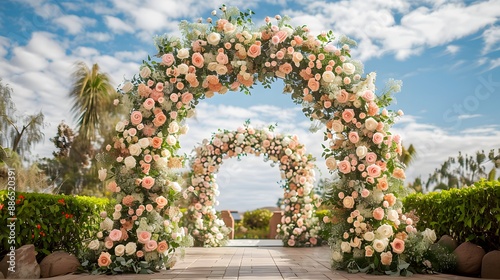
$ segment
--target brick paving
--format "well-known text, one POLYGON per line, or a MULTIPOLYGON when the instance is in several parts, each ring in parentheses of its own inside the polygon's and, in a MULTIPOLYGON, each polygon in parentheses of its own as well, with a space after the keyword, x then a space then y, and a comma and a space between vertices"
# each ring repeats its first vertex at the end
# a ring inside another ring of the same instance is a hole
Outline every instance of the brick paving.
MULTIPOLYGON (((347 280, 357 280, 372 279, 376 280, 397 279, 391 276, 383 276, 369 275, 362 273, 352 274, 342 271, 331 271, 330 266, 330 250, 327 246, 312 248, 259 247, 230 247, 208 248, 187 248, 184 255, 171 270, 164 270, 157 273, 144 275, 128 274, 112 276, 100 275, 69 275, 50 278, 56 280, 79 280, 102 279, 129 280, 135 279, 142 280, 167 279, 255 279, 259 280, 282 279, 324 279, 347 280)), ((449 280, 472 280, 473 278, 442 274, 434 275, 414 275, 410 279, 449 280)))

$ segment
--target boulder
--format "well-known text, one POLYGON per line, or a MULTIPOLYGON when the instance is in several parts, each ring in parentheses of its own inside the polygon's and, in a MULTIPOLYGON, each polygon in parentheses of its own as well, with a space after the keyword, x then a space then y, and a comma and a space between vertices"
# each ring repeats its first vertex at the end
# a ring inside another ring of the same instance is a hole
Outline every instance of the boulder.
POLYGON ((40 263, 41 277, 45 278, 63 275, 76 272, 80 264, 80 263, 76 257, 64 251, 56 251, 49 255, 44 258, 40 263))
POLYGON ((492 279, 500 279, 500 250, 495 250, 497 251, 492 251, 484 255, 483 259, 482 260, 481 277, 483 278, 492 279))
POLYGON ((452 252, 458 247, 458 245, 457 241, 453 239, 454 238, 449 235, 443 235, 438 241, 437 243, 443 247, 448 249, 451 253, 452 252))
POLYGON ((36 255, 37 253, 33 244, 28 244, 21 247, 15 250, 15 257, 12 258, 15 263, 14 272, 8 270, 9 268, 9 263, 11 256, 7 255, 2 259, 0 269, 5 278, 14 279, 35 279, 40 278, 40 267, 36 259, 36 255))
POLYGON ((457 272, 462 275, 476 277, 480 275, 481 271, 481 265, 485 252, 483 248, 470 242, 464 242, 457 247, 453 252, 457 259, 457 272))

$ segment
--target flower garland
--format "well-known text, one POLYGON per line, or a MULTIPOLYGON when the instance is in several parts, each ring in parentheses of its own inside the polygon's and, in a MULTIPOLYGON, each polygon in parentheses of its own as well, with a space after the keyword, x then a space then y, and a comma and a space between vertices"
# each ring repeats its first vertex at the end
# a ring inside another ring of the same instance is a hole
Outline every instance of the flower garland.
POLYGON ((217 203, 216 198, 219 193, 215 177, 224 159, 244 156, 249 154, 262 155, 265 161, 271 160, 273 165, 278 163, 283 181, 284 192, 284 211, 279 232, 285 246, 295 247, 316 245, 319 228, 319 223, 315 215, 315 208, 321 203, 313 192, 314 172, 314 160, 310 154, 306 154, 305 146, 300 144, 296 135, 283 135, 273 132, 273 125, 263 129, 255 129, 248 123, 234 131, 224 130, 214 134, 210 141, 204 140, 202 144, 195 149, 196 154, 192 161, 191 171, 188 175, 188 187, 185 195, 190 203, 188 210, 188 216, 191 221, 188 228, 200 246, 219 246, 225 243, 228 231, 221 220, 217 218, 214 207, 217 203))
POLYGON ((174 248, 181 245, 184 232, 178 227, 179 211, 173 204, 180 190, 177 183, 167 177, 169 170, 182 166, 183 159, 175 154, 179 148, 178 136, 188 131, 183 121, 195 114, 194 108, 200 100, 212 97, 215 92, 223 94, 230 90, 249 92, 249 88, 258 81, 268 88, 277 77, 285 81, 284 93, 291 93, 292 101, 303 106, 303 112, 312 120, 326 125, 325 140, 330 140, 323 153, 331 173, 338 173, 340 178, 332 192, 335 196, 330 201, 334 204, 335 216, 330 242, 333 252, 333 266, 347 269, 368 267, 373 271, 404 271, 399 265, 404 259, 404 245, 408 234, 415 231, 411 219, 406 219, 401 212, 401 202, 397 199, 405 176, 402 164, 395 157, 402 149, 400 136, 390 134, 389 129, 397 116, 403 114, 382 109, 390 104, 391 93, 399 90, 399 83, 392 83, 386 94, 379 96, 375 95, 374 72, 362 77, 362 65, 350 58, 351 40, 341 36, 335 47, 333 32, 329 31, 313 37, 306 26, 293 27, 287 23, 288 17, 265 18, 265 25, 255 28, 251 20, 252 13, 222 6, 220 15, 214 11, 207 22, 179 23, 183 39, 166 36, 156 37, 159 61, 148 58, 141 67, 140 74, 124 84, 121 90, 125 95, 122 102, 131 106, 130 118, 117 124, 117 139, 108 150, 114 157, 111 172, 102 176, 107 179, 115 177, 107 186, 115 192, 118 203, 113 214, 113 220, 107 219, 100 236, 92 246, 99 257, 98 268, 102 271, 119 271, 132 262, 135 272, 140 267, 159 268, 159 263, 168 259, 164 252, 173 252, 174 248), (168 244, 168 249, 164 251, 165 246, 159 247, 159 243, 168 244))

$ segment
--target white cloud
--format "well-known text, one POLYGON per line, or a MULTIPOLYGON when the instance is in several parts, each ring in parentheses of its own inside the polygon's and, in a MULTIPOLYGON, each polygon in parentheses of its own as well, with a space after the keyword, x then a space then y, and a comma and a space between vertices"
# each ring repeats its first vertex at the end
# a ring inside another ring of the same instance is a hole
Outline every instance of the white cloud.
POLYGON ((483 115, 477 114, 462 114, 464 115, 459 115, 457 118, 460 120, 475 118, 480 117, 483 115))
POLYGON ((122 20, 116 17, 110 16, 105 16, 104 18, 106 26, 114 32, 119 34, 124 33, 130 33, 134 32, 134 28, 130 25, 126 23, 122 20))
POLYGON ((455 45, 450 45, 446 46, 446 48, 445 53, 452 55, 454 55, 460 51, 460 47, 455 45))
POLYGON ((91 18, 86 17, 82 17, 74 15, 64 15, 53 19, 54 23, 58 24, 61 28, 65 29, 68 33, 72 35, 76 35, 81 33, 84 32, 85 27, 94 25, 96 22, 96 20, 91 18))
POLYGON ((483 55, 492 51, 496 51, 500 49, 500 27, 498 26, 493 26, 483 32, 484 47, 482 51, 483 55))
POLYGON ((111 34, 103 32, 88 32, 87 31, 86 36, 93 41, 102 42, 110 41, 113 37, 111 34))
POLYGON ((491 70, 496 68, 500 66, 500 58, 495 58, 497 59, 493 59, 489 61, 489 65, 488 70, 491 70))

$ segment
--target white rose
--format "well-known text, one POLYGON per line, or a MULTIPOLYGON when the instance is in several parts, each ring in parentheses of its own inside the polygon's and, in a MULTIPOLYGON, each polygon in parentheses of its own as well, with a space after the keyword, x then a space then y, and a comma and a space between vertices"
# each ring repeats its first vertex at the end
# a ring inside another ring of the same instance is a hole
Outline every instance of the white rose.
POLYGON ((138 145, 142 148, 147 148, 150 144, 150 140, 147 138, 141 138, 140 140, 139 138, 138 145))
POLYGON ((391 222, 395 222, 399 219, 399 215, 396 210, 391 209, 391 210, 388 211, 387 216, 388 220, 393 221, 391 222))
POLYGON ((334 251, 332 255, 332 260, 336 262, 341 262, 343 260, 343 256, 340 252, 336 251, 334 251))
POLYGON ((145 66, 140 70, 140 76, 143 78, 147 78, 149 77, 151 73, 151 69, 149 67, 145 66))
POLYGON ((165 149, 161 151, 161 153, 162 157, 169 158, 171 156, 171 152, 169 150, 165 149))
POLYGON ((226 23, 223 28, 223 29, 226 34, 230 34, 234 32, 236 29, 236 27, 231 23, 226 23))
POLYGON ((386 239, 375 239, 373 242, 372 246, 376 252, 383 252, 386 248, 388 244, 388 240, 386 239))
POLYGON ((360 108, 362 104, 360 100, 358 99, 357 99, 353 101, 353 106, 356 108, 360 108))
POLYGON ((351 247, 349 243, 350 242, 342 242, 341 244, 341 248, 342 252, 349 253, 351 252, 351 247))
POLYGON ((129 82, 127 82, 123 85, 121 90, 125 93, 127 93, 131 91, 133 87, 133 84, 132 83, 128 81, 129 82))
POLYGON ((212 45, 217 45, 219 42, 221 38, 220 34, 215 32, 211 32, 207 37, 207 42, 212 45))
POLYGON ((337 169, 337 162, 335 158, 333 157, 335 156, 331 156, 326 159, 326 165, 329 170, 333 170, 337 169))
POLYGON ((285 26, 280 29, 286 31, 288 36, 291 36, 294 32, 294 30, 289 27, 285 26))
POLYGON ((179 65, 178 68, 180 74, 184 75, 188 73, 188 69, 189 69, 188 65, 187 65, 183 63, 179 65))
POLYGON ((377 237, 382 238, 388 238, 392 236, 393 235, 393 231, 392 226, 391 226, 387 224, 382 224, 384 225, 379 226, 376 231, 377 235, 377 237))
POLYGON ((170 185, 168 186, 176 192, 180 192, 182 189, 180 185, 176 182, 172 182, 169 184, 170 185))
POLYGON ((323 81, 328 82, 326 83, 330 83, 334 81, 335 76, 333 72, 331 71, 325 71, 324 73, 323 71, 322 77, 323 81))
POLYGON ((332 127, 333 131, 338 132, 342 132, 344 130, 344 126, 341 122, 340 120, 334 120, 332 123, 332 127))
POLYGON ((348 74, 346 75, 351 75, 355 72, 356 68, 353 64, 349 63, 344 63, 342 68, 343 68, 344 73, 348 74))
POLYGON ((136 243, 132 242, 128 242, 125 247, 125 252, 127 255, 131 255, 135 253, 136 251, 137 246, 136 243))
POLYGON ((437 238, 434 230, 432 230, 428 228, 426 228, 422 233, 424 240, 428 241, 429 243, 433 243, 435 242, 437 238))
POLYGON ((138 144, 133 144, 129 146, 129 153, 133 156, 137 156, 141 154, 142 150, 140 145, 138 144))
POLYGON ((119 257, 124 255, 125 251, 125 249, 126 249, 124 245, 120 244, 121 245, 117 245, 114 250, 115 254, 115 255, 119 257))
POLYGON ((177 133, 179 130, 179 126, 177 122, 174 121, 170 123, 168 128, 168 132, 171 133, 177 133))
POLYGON ((177 57, 180 59, 185 59, 189 57, 189 50, 185 48, 178 50, 177 57))
POLYGON ((102 231, 99 231, 96 235, 97 238, 99 239, 103 238, 103 234, 102 231))
POLYGON ((131 168, 135 167, 136 165, 136 161, 134 157, 132 156, 128 156, 124 159, 124 163, 126 167, 130 169, 131 168))
POLYGON ((102 223, 101 221, 100 228, 103 230, 111 231, 113 228, 113 223, 114 223, 110 218, 106 218, 102 223))
POLYGON ((362 159, 366 156, 367 152, 368 151, 366 146, 358 146, 356 149, 356 154, 360 160, 361 159, 362 159))
POLYGON ((171 146, 175 145, 177 143, 177 139, 174 137, 176 136, 170 135, 168 136, 167 136, 166 140, 167 144, 169 144, 171 146))
POLYGON ((121 212, 117 211, 116 210, 113 214, 113 219, 115 220, 119 220, 121 217, 121 212))
POLYGON ((371 231, 364 233, 363 237, 366 241, 370 242, 374 240, 375 238, 375 234, 371 231))
POLYGON ((125 127, 125 124, 121 121, 120 121, 116 124, 115 129, 118 132, 123 132, 125 127))
POLYGON ((101 168, 98 171, 98 177, 101 182, 105 180, 107 176, 107 169, 101 168))
POLYGON ((371 130, 369 131, 374 131, 377 127, 378 126, 378 122, 374 119, 371 117, 369 117, 369 118, 365 120, 365 125, 366 129, 371 130))
POLYGON ((285 149, 285 153, 288 157, 289 156, 293 153, 291 149, 287 148, 285 149))
POLYGON ((98 250, 100 246, 100 242, 96 239, 92 240, 88 245, 88 248, 91 250, 98 250))

